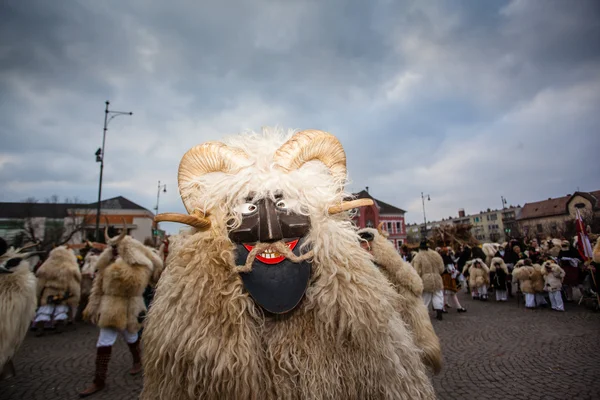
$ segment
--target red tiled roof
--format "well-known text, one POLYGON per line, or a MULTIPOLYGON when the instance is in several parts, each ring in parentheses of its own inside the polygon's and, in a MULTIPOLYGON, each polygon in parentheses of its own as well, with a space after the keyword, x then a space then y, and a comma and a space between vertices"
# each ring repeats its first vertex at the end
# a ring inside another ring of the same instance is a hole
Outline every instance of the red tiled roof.
POLYGON ((357 199, 369 198, 375 201, 380 208, 379 213, 382 214, 401 214, 403 215, 406 211, 377 199, 371 196, 366 190, 362 190, 361 192, 353 194, 357 199))
POLYGON ((590 200, 596 209, 600 204, 600 189, 599 191, 587 192, 576 192, 572 195, 565 196, 553 199, 524 204, 520 215, 519 220, 548 217, 567 214, 567 206, 571 198, 576 195, 580 195, 590 200))

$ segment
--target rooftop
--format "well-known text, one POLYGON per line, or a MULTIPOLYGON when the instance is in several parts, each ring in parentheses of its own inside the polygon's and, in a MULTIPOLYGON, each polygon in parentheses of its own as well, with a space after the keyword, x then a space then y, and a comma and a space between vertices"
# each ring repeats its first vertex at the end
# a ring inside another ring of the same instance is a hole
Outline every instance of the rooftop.
POLYGON ((362 190, 361 192, 353 194, 357 199, 366 199, 364 198, 372 199, 380 209, 379 212, 381 214, 404 214, 407 212, 404 210, 377 199, 371 196, 368 191, 362 190))
MULTIPOLYGON (((69 215, 68 210, 73 209, 96 209, 97 202, 89 204, 67 203, 44 203, 22 202, 0 202, 0 218, 10 219, 29 218, 35 218, 40 217, 61 219, 69 215)), ((104 200, 101 203, 102 209, 141 210, 150 211, 143 207, 121 196, 113 198, 104 200)))
POLYGON ((520 218, 521 220, 525 219, 540 218, 562 215, 569 213, 567 207, 570 200, 577 195, 581 196, 589 200, 595 209, 600 206, 600 190, 596 191, 590 192, 576 192, 565 196, 552 199, 552 198, 538 202, 526 203, 523 207, 520 218))

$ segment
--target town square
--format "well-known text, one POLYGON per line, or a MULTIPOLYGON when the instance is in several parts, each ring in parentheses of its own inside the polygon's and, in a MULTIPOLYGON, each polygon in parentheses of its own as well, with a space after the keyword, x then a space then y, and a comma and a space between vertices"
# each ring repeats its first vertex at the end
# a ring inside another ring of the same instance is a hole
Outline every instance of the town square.
POLYGON ((600 144, 600 4, 595 0, 470 2, 265 0, 104 2, 27 0, 0 4, 0 342, 0 400, 103 399, 176 400, 214 399, 267 400, 600 399, 600 370, 597 365, 600 325, 600 171, 596 162, 600 144))

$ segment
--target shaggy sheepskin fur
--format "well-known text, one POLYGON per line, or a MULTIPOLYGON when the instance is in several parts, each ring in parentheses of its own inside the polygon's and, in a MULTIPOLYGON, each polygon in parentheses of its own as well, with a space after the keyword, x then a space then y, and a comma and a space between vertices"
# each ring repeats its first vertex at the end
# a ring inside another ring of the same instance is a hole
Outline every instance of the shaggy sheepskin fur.
POLYGON ((403 319, 408 325, 413 334, 417 346, 423 350, 423 358, 426 364, 430 366, 436 374, 442 368, 442 356, 440 343, 429 318, 427 309, 422 300, 423 285, 422 280, 411 265, 403 260, 391 243, 374 229, 366 228, 359 231, 372 233, 374 237, 370 244, 375 263, 381 268, 379 269, 402 297, 401 303, 397 307, 403 319))
POLYGON ((87 306, 83 314, 84 319, 88 320, 102 328, 110 328, 118 330, 126 329, 133 334, 141 330, 142 324, 138 320, 139 315, 147 312, 142 294, 150 282, 154 284, 158 279, 162 271, 162 260, 152 250, 130 236, 125 236, 116 246, 118 253, 117 259, 113 259, 113 249, 110 245, 100 255, 96 264, 97 272, 87 306))
POLYGON ((487 266, 491 265, 492 259, 495 255, 499 249, 499 245, 496 243, 484 243, 482 246, 483 253, 485 254, 485 262, 487 266))
POLYGON ((542 292, 544 289, 544 279, 542 275, 542 267, 538 264, 533 264, 532 268, 531 281, 532 287, 535 293, 536 292, 542 292))
POLYGON ((564 279, 565 275, 565 271, 561 267, 555 263, 551 261, 547 261, 542 264, 541 272, 544 279, 544 290, 549 291, 554 291, 562 289, 562 283, 564 279), (550 266, 551 270, 550 273, 546 270, 546 266, 550 266))
MULTIPOLYGON (((36 289, 36 279, 27 260, 22 260, 20 264, 16 267, 11 269, 12 274, 0 274, 0 370, 14 355, 22 343, 25 337, 32 319, 34 318, 37 304, 36 289)), ((0 264, 13 257, 14 253, 9 251, 0 258, 0 264)))
POLYGON ((600 236, 597 240, 593 250, 593 261, 597 263, 600 263, 600 236))
POLYGON ((489 270, 491 273, 496 272, 496 269, 495 264, 498 263, 500 264, 500 269, 502 269, 508 276, 509 272, 508 269, 503 259, 499 257, 496 257, 492 258, 489 270))
POLYGON ((80 301, 81 281, 81 274, 76 257, 73 251, 65 246, 60 246, 53 249, 46 260, 36 272, 39 304, 46 305, 48 297, 56 295, 62 296, 67 291, 72 295, 64 302, 71 307, 76 307, 80 301))
POLYGON ((465 267, 468 271, 469 277, 469 286, 472 288, 478 288, 490 284, 490 280, 489 276, 490 270, 480 257, 475 259, 470 260, 465 267), (481 265, 481 268, 476 268, 474 265, 476 261, 479 261, 481 265))
POLYGON ((318 161, 312 161, 288 173, 275 167, 272 154, 290 137, 277 131, 265 131, 262 135, 251 133, 232 138, 226 144, 244 150, 249 156, 246 167, 236 174, 213 173, 201 176, 192 186, 181 188, 182 195, 193 207, 208 213, 212 228, 203 232, 193 230, 171 239, 166 268, 158 284, 143 336, 145 379, 141 399, 337 399, 435 399, 435 394, 413 337, 397 308, 403 299, 373 265, 371 256, 361 248, 348 213, 329 215, 328 208, 339 203, 348 195, 341 190, 343 182, 318 161), (239 225, 241 216, 238 206, 252 193, 255 199, 273 197, 276 192, 281 193, 292 210, 310 216, 311 228, 306 238, 314 254, 311 279, 303 300, 295 310, 282 316, 266 316, 245 290, 234 260, 235 247, 228 237, 228 229, 239 225))
POLYGON ((416 271, 423 281, 423 292, 434 292, 438 290, 443 290, 443 283, 441 275, 444 270, 444 263, 440 254, 433 250, 430 249, 426 250, 419 250, 413 259, 412 264, 416 271))
POLYGON ((531 278, 534 272, 534 268, 531 266, 525 266, 522 259, 520 260, 515 267, 512 272, 513 278, 519 280, 521 292, 525 293, 534 294, 535 292, 532 283, 531 278))
POLYGON ((98 262, 99 255, 88 252, 85 257, 84 264, 81 270, 82 279, 81 282, 81 296, 89 296, 93 285, 93 280, 95 273, 97 260, 98 262))

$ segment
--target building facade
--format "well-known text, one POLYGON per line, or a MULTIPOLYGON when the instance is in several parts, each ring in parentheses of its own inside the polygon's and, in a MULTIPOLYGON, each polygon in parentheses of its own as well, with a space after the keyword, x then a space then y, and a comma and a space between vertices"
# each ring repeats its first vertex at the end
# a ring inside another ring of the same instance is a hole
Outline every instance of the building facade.
MULTIPOLYGON (((521 207, 512 207, 499 210, 494 210, 488 209, 477 214, 467 215, 463 209, 459 209, 458 217, 451 217, 437 221, 432 221, 427 223, 427 231, 430 235, 433 228, 439 227, 443 225, 454 224, 472 224, 471 233, 474 238, 483 243, 490 242, 502 242, 507 238, 514 229, 516 219, 521 214, 521 207)), ((424 224, 412 224, 407 227, 410 237, 420 237, 424 224)))
POLYGON ((523 235, 531 237, 541 235, 564 236, 567 232, 566 224, 575 220, 577 210, 579 210, 581 217, 589 224, 594 220, 600 219, 600 190, 589 192, 578 192, 557 198, 550 198, 546 200, 535 202, 525 204, 522 212, 517 219, 518 226, 523 235))
MULTIPOLYGON (((0 236, 10 243, 33 239, 60 242, 68 238, 67 244, 81 243, 86 240, 96 240, 95 236, 97 203, 85 204, 63 203, 0 203, 0 236)), ((99 226, 101 230, 101 242, 104 241, 104 229, 108 224, 110 236, 122 231, 124 226, 123 221, 127 224, 128 234, 141 242, 153 236, 153 225, 154 213, 124 197, 120 196, 101 201, 101 216, 99 226)))
POLYGON ((352 195, 358 199, 372 199, 374 203, 372 206, 360 207, 353 219, 354 223, 360 228, 370 227, 377 228, 382 221, 383 223, 382 229, 386 230, 389 235, 388 240, 394 244, 395 248, 399 250, 402 245, 406 240, 407 236, 405 221, 405 215, 406 211, 375 198, 370 195, 367 189, 352 195))

